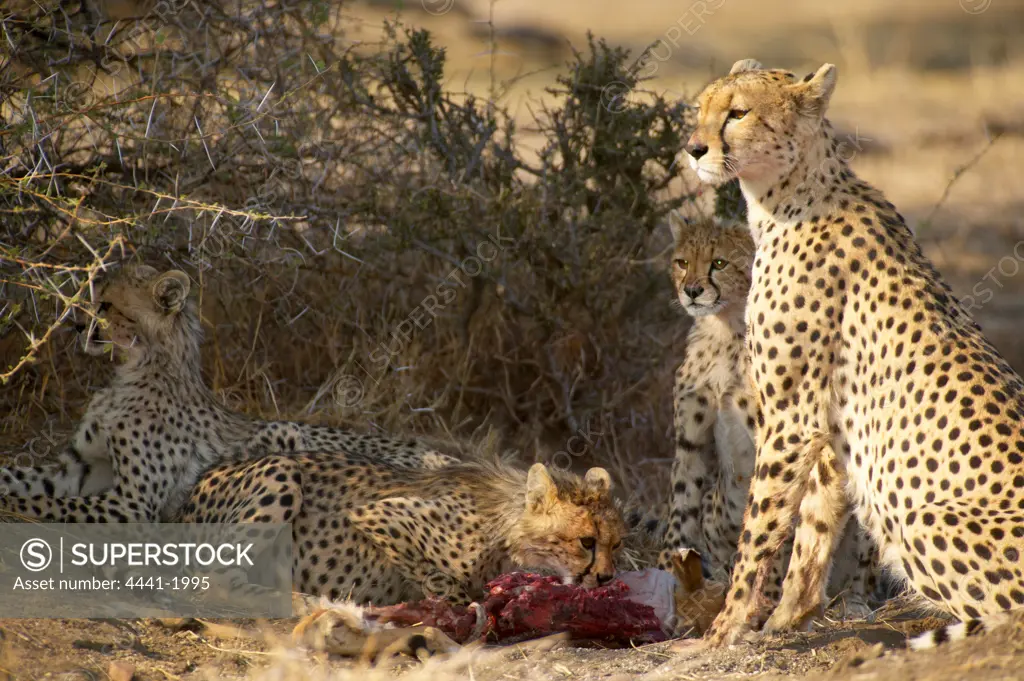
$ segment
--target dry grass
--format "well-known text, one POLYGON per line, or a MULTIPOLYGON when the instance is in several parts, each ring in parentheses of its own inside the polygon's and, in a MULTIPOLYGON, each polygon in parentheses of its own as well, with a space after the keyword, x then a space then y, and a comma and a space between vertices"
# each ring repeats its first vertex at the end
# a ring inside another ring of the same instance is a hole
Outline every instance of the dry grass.
POLYGON ((572 646, 539 641, 499 648, 469 648, 450 658, 436 658, 423 665, 402 657, 372 666, 302 651, 273 641, 285 641, 292 622, 275 623, 266 630, 268 643, 238 638, 225 627, 218 633, 170 632, 151 621, 81 620, 0 620, 0 673, 11 672, 14 678, 58 678, 67 681, 103 678, 112 661, 134 666, 137 681, 225 681, 291 679, 306 681, 340 681, 389 678, 487 681, 588 680, 734 679, 748 678, 816 680, 846 678, 883 681, 998 680, 1019 678, 1019 663, 1024 651, 1024 628, 1018 623, 977 639, 930 652, 910 653, 901 649, 904 637, 938 624, 939 620, 920 617, 920 613, 892 608, 879 613, 874 623, 826 624, 809 633, 778 637, 751 645, 707 653, 668 643, 621 649, 572 646))

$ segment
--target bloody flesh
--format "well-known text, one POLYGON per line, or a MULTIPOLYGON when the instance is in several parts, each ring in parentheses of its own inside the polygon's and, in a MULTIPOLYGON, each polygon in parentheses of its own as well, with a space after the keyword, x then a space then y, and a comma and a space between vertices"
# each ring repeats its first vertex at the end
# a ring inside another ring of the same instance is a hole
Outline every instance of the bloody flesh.
POLYGON ((604 586, 591 589, 564 584, 556 577, 517 572, 504 575, 487 584, 487 594, 480 609, 450 604, 443 599, 433 598, 390 606, 368 608, 366 615, 371 619, 407 626, 421 624, 436 627, 460 644, 483 637, 492 642, 508 642, 538 637, 557 632, 567 632, 575 639, 599 640, 611 643, 648 642, 663 640, 662 624, 652 607, 627 599, 628 587, 618 579, 604 586))

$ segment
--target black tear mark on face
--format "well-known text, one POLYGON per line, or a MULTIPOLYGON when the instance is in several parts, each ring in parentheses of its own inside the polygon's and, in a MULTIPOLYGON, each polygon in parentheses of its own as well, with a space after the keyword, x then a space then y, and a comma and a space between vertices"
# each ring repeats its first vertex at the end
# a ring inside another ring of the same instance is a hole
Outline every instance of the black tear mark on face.
POLYGON ((575 576, 574 580, 576 584, 581 584, 585 578, 591 571, 596 561, 596 539, 592 537, 585 537, 580 539, 581 545, 589 552, 590 556, 589 562, 582 572, 575 576), (585 542, 589 541, 589 546, 585 542))

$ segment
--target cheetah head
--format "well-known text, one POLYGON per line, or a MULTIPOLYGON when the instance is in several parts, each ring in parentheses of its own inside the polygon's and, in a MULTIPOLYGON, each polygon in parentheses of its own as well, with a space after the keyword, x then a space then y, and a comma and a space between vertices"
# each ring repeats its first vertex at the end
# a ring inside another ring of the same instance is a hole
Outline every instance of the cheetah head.
POLYGON ((789 71, 763 68, 756 60, 746 59, 736 63, 728 75, 709 84, 697 98, 698 115, 696 127, 686 146, 690 164, 702 181, 717 185, 734 178, 749 182, 771 182, 784 175, 798 163, 809 141, 820 131, 829 100, 836 84, 836 67, 827 63, 801 81, 789 71))
POLYGON ((511 558, 521 566, 554 570, 567 582, 590 588, 610 582, 615 576, 614 562, 626 531, 621 515, 610 495, 611 481, 608 472, 601 468, 591 468, 582 479, 575 475, 563 474, 553 477, 543 463, 536 463, 529 469, 526 484, 524 513, 511 532, 511 558))
POLYGON ((751 282, 751 273, 755 249, 748 228, 740 223, 718 223, 714 220, 703 216, 690 219, 675 211, 669 214, 669 222, 675 243, 671 267, 671 274, 680 305, 693 317, 714 315, 727 311, 741 320, 751 282))
POLYGON ((188 298, 191 282, 185 273, 175 270, 161 273, 152 267, 141 265, 126 268, 101 286, 97 292, 89 321, 76 325, 84 353, 96 355, 112 352, 115 358, 130 363, 139 359, 148 351, 164 348, 175 342, 185 318, 196 323, 198 318, 194 305, 188 298))

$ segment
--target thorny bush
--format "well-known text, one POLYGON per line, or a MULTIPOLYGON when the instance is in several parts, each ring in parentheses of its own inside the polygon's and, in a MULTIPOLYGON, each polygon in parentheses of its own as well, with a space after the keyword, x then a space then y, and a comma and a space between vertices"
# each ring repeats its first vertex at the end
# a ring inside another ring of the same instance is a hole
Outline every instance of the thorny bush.
POLYGON ((531 456, 548 456, 571 439, 580 467, 600 461, 634 489, 644 472, 630 462, 671 457, 669 393, 686 323, 672 300, 664 259, 666 212, 693 198, 680 189, 677 155, 685 140, 687 106, 641 90, 626 53, 591 38, 543 96, 530 125, 544 140, 539 149, 519 149, 515 122, 496 96, 487 100, 445 89, 445 52, 423 31, 390 24, 375 47, 347 42, 339 3, 163 1, 136 6, 138 16, 116 14, 117 3, 16 2, 2 11, 4 52, 0 66, 0 342, 3 422, 0 441, 10 449, 31 440, 41 454, 66 432, 110 367, 77 353, 67 322, 83 313, 94 284, 112 267, 129 259, 189 272, 200 291, 206 333, 205 362, 213 388, 233 407, 260 414, 471 440, 488 429, 531 456))

